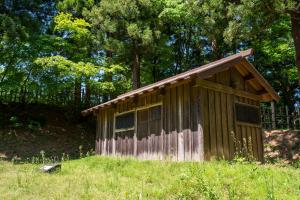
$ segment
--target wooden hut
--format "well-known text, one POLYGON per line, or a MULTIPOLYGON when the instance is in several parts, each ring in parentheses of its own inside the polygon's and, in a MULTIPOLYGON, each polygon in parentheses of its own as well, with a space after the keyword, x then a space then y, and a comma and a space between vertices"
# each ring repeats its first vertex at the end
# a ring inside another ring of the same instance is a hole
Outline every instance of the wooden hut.
POLYGON ((258 160, 263 161, 263 138, 260 117, 260 101, 279 101, 279 96, 262 76, 246 58, 252 54, 252 50, 250 49, 174 76, 121 95, 114 99, 81 112, 84 116, 92 113, 97 116, 96 145, 95 149, 97 154, 106 155, 120 155, 133 156, 143 159, 166 159, 191 161, 208 160, 213 157, 232 159, 237 151, 244 151, 252 155, 258 160))

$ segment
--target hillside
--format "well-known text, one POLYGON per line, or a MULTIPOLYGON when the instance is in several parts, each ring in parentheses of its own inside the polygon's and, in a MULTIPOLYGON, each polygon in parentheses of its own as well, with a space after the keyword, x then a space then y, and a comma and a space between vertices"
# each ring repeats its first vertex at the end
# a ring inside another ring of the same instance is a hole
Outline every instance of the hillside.
POLYGON ((286 163, 291 163, 299 161, 300 157, 300 133, 299 131, 291 130, 274 130, 272 131, 266 131, 265 133, 264 146, 265 153, 265 157, 270 161, 275 162, 279 160, 281 160, 286 163))
POLYGON ((0 157, 10 160, 13 158, 19 160, 23 160, 30 159, 35 156, 40 156, 41 152, 45 152, 45 156, 59 159, 63 153, 71 158, 75 158, 79 157, 79 151, 86 152, 94 148, 94 137, 95 139, 94 122, 90 119, 77 117, 81 115, 75 114, 70 110, 62 108, 50 106, 34 104, 27 105, 17 104, 0 104, 0 157))
POLYGON ((230 163, 223 161, 216 161, 201 163, 178 162, 158 161, 139 161, 130 159, 108 158, 97 156, 93 156, 82 159, 63 162, 61 171, 53 174, 43 174, 37 170, 40 165, 30 164, 13 164, 9 162, 0 161, 0 199, 50 199, 99 199, 193 199, 276 199, 295 200, 299 199, 300 193, 300 170, 289 167, 277 167, 270 165, 263 165, 236 163, 230 163))

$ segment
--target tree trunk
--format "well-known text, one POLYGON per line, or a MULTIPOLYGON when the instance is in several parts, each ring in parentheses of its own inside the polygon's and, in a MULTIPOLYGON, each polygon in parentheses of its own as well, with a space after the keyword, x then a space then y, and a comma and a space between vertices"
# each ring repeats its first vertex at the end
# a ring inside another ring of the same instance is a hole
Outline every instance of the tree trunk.
POLYGON ((156 70, 156 66, 155 63, 152 67, 152 72, 153 82, 154 84, 157 80, 157 75, 156 77, 157 73, 156 70))
MULTIPOLYGON (((111 65, 113 62, 113 52, 111 48, 112 47, 108 47, 108 49, 106 51, 106 55, 108 59, 108 61, 111 65)), ((116 96, 114 93, 109 93, 111 94, 104 94, 103 97, 103 101, 105 102, 113 99, 117 97, 116 96)), ((105 76, 105 77, 108 82, 113 82, 113 77, 111 73, 110 73, 105 76)), ((108 41, 110 37, 113 37, 113 33, 109 32, 106 33, 107 37, 107 39, 108 41)))
MULTIPOLYGON (((113 57, 113 52, 111 50, 107 50, 107 55, 109 59, 109 62, 112 63, 113 57)), ((115 98, 116 97, 115 94, 111 93, 109 94, 105 96, 107 96, 107 100, 110 100, 115 98)), ((108 82, 113 82, 113 78, 112 74, 108 74, 107 79, 108 82)))
POLYGON ((140 57, 137 51, 137 50, 136 48, 133 54, 132 72, 132 89, 135 89, 140 88, 140 57))
POLYGON ((300 13, 299 13, 294 12, 290 14, 291 19, 292 31, 292 36, 294 41, 295 51, 296 53, 295 62, 298 72, 298 84, 300 87, 300 13))
POLYGON ((223 55, 222 55, 218 46, 217 38, 213 35, 212 37, 212 41, 211 43, 213 55, 213 59, 215 59, 215 60, 223 58, 223 55))
POLYGON ((88 107, 90 106, 91 94, 90 82, 90 78, 88 77, 86 77, 86 81, 85 83, 86 87, 85 102, 85 106, 88 107))
POLYGON ((81 78, 76 78, 75 81, 75 85, 74 96, 74 100, 75 106, 79 106, 81 102, 81 78))

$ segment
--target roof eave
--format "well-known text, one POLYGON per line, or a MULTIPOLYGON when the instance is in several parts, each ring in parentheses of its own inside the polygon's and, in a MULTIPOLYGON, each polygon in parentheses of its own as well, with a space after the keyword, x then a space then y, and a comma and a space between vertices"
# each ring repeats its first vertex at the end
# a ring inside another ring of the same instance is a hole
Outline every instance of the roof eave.
MULTIPOLYGON (((239 60, 247 57, 252 55, 253 53, 253 49, 247 49, 249 50, 241 51, 241 52, 222 59, 218 60, 206 65, 201 66, 174 76, 168 78, 163 80, 143 87, 136 90, 131 91, 121 95, 114 99, 104 103, 85 110, 81 112, 84 116, 88 115, 93 112, 93 113, 97 110, 104 107, 111 105, 120 101, 126 99, 148 92, 160 87, 164 87, 165 85, 170 84, 175 81, 177 82, 184 79, 190 79, 191 77, 196 75, 200 73, 204 73, 217 67, 221 65, 231 63, 237 60, 239 60)), ((272 93, 272 97, 277 101, 279 100, 279 97, 275 91, 274 90, 272 91, 267 91, 271 93, 272 93)), ((252 65, 251 69, 252 67, 256 70, 252 65)), ((252 63, 247 62, 250 64, 252 63)), ((266 84, 268 84, 267 81, 266 84)))
POLYGON ((245 59, 248 66, 246 66, 248 71, 253 75, 255 76, 255 77, 262 86, 268 93, 270 96, 270 97, 269 101, 275 100, 273 101, 279 102, 280 98, 276 91, 273 88, 269 83, 258 71, 247 59, 245 59))

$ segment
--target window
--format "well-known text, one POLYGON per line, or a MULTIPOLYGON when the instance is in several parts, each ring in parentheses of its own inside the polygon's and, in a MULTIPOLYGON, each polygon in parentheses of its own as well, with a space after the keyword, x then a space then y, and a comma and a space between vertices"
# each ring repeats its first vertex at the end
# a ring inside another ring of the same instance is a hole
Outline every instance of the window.
POLYGON ((235 104, 236 120, 239 122, 255 124, 259 124, 260 123, 260 119, 259 108, 254 106, 247 105, 238 103, 235 104))
POLYGON ((127 129, 134 128, 134 112, 129 112, 131 113, 128 113, 116 116, 116 121, 115 128, 118 129, 127 129))
POLYGON ((149 129, 151 135, 152 134, 159 135, 161 131, 161 106, 156 106, 149 109, 149 127, 150 125, 149 129))
POLYGON ((161 125, 161 118, 162 110, 161 105, 149 105, 148 107, 142 108, 138 108, 129 112, 117 114, 115 117, 115 132, 124 134, 122 133, 124 132, 136 130, 138 134, 144 134, 146 135, 150 133, 160 133, 161 125), (136 124, 137 126, 136 128, 135 125, 135 120, 137 120, 136 124))
POLYGON ((149 109, 151 118, 151 120, 160 120, 161 118, 161 106, 157 106, 153 107, 149 109))
POLYGON ((161 132, 161 107, 160 105, 158 106, 154 106, 140 110, 137 113, 137 132, 138 138, 143 138, 152 134, 159 135, 161 132))
POLYGON ((143 139, 141 138, 147 137, 148 133, 148 122, 149 118, 148 116, 149 114, 148 109, 143 109, 145 110, 141 110, 137 111, 137 133, 138 139, 143 139))

